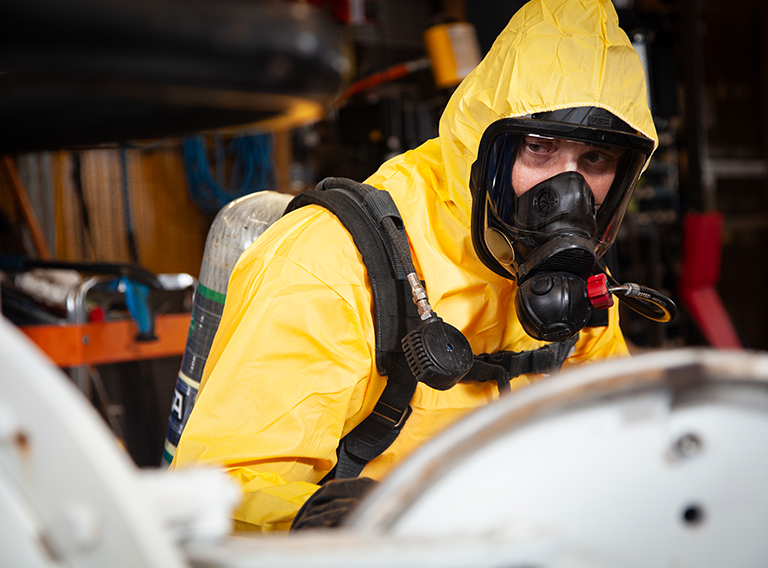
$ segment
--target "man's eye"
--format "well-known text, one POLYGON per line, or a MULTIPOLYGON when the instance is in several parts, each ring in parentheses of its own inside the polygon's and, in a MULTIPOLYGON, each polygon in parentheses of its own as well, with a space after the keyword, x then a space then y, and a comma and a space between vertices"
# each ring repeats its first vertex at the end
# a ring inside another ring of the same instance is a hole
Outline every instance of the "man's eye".
POLYGON ((528 150, 534 153, 543 153, 549 151, 549 146, 543 144, 537 143, 529 142, 526 144, 528 150))
POLYGON ((589 163, 597 165, 606 164, 612 161, 613 157, 611 156, 592 152, 586 155, 586 158, 589 163))

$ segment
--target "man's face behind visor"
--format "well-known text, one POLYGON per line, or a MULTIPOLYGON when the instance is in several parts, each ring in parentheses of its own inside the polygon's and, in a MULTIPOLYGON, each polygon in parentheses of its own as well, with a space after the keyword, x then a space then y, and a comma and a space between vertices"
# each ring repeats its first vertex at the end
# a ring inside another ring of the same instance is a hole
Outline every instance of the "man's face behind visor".
POLYGON ((620 149, 577 141, 533 135, 523 137, 513 168, 511 180, 513 189, 518 197, 536 185, 561 173, 571 171, 581 174, 592 192, 597 206, 602 204, 614 180, 619 160, 623 153, 620 149))
MULTIPOLYGON (((592 263, 604 253, 613 241, 638 178, 653 148, 653 141, 622 124, 622 130, 535 118, 501 119, 488 127, 480 143, 477 160, 473 165, 470 183, 473 197, 472 238, 479 257, 486 265, 500 275, 518 280, 537 269, 527 259, 546 242, 565 237, 579 237, 580 247, 591 251, 592 263)), ((610 114, 600 109, 586 109, 586 124, 594 110, 604 115, 610 114)))

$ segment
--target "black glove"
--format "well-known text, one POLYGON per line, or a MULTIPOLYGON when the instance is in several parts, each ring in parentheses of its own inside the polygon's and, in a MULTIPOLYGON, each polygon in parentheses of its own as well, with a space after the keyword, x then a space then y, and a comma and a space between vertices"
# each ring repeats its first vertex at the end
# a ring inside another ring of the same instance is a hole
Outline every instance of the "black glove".
POLYGON ((295 517, 290 529, 292 531, 310 528, 334 527, 339 526, 348 515, 379 482, 364 477, 329 481, 322 486, 306 501, 295 517))

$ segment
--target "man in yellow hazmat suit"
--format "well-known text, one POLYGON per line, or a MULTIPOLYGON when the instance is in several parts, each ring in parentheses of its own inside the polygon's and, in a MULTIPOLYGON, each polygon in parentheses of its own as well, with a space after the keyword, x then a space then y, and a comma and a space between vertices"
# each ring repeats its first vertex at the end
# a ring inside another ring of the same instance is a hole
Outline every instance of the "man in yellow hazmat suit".
MULTIPOLYGON (((590 211, 583 234, 599 255, 612 243, 635 183, 657 143, 641 63, 618 22, 611 0, 533 0, 514 16, 483 61, 456 89, 440 121, 439 137, 386 162, 366 183, 390 193, 402 215, 419 279, 424 282, 434 310, 465 335, 475 354, 536 349, 545 344, 525 332, 516 314, 515 299, 529 259, 534 258, 537 230, 527 223, 544 207, 558 207, 541 185, 549 179, 568 186, 564 207, 590 211)), ((175 454, 174 467, 198 463, 223 464, 242 485, 246 496, 235 514, 237 529, 288 529, 297 513, 336 463, 338 442, 370 414, 387 381, 376 368, 372 296, 365 269, 349 233, 329 211, 310 204, 281 218, 244 253, 233 270, 221 324, 212 347, 197 401, 175 454)), ((366 465, 360 477, 379 480, 419 445, 468 412, 499 397, 496 383, 469 381, 440 392, 420 383, 411 401, 412 413, 393 445, 366 465)), ((608 326, 584 328, 565 367, 604 357, 628 355, 615 306, 609 310, 608 326)), ((511 381, 512 390, 528 384, 534 377, 521 375, 511 381)), ((324 501, 346 495, 342 487, 324 501)), ((532 285, 538 295, 541 281, 532 285)))

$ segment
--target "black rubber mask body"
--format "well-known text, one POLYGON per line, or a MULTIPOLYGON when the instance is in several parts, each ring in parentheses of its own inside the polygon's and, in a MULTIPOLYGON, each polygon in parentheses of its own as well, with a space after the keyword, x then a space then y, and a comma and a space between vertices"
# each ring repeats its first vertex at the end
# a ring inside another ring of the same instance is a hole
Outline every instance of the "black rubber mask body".
POLYGON ((593 194, 583 176, 575 172, 565 172, 540 183, 518 197, 513 221, 519 232, 514 246, 518 257, 524 259, 518 266, 518 290, 515 301, 518 318, 526 332, 536 339, 561 342, 570 338, 586 325, 592 310, 587 293, 586 280, 592 273, 596 259, 594 242, 597 229, 595 218, 596 208, 593 194))

